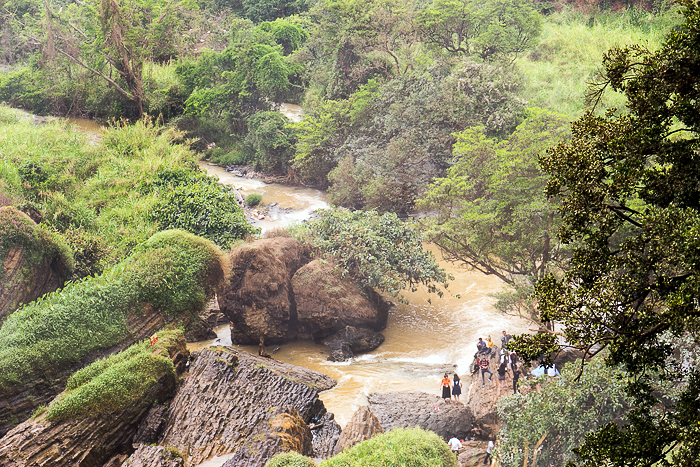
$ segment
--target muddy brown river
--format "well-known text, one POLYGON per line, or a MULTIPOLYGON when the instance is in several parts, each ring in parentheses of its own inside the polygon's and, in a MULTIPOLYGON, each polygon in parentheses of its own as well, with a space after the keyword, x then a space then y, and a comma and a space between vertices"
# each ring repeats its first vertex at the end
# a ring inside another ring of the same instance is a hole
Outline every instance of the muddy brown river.
MULTIPOLYGON (((496 300, 487 294, 501 290, 502 283, 499 279, 464 269, 455 264, 441 261, 441 266, 456 277, 442 299, 423 290, 405 294, 409 301, 408 305, 398 303, 390 310, 387 327, 383 332, 386 338, 384 344, 374 351, 357 357, 348 362, 328 362, 328 349, 313 342, 297 342, 283 345, 273 356, 279 360, 323 372, 338 381, 338 386, 321 394, 321 398, 329 411, 334 413, 339 424, 344 427, 358 407, 367 403, 367 395, 376 392, 422 391, 439 395, 441 377, 446 371, 466 375, 474 355, 478 338, 490 335, 499 345, 501 332, 505 330, 512 334, 526 331, 529 325, 526 320, 500 314, 491 305, 496 300)), ((268 185, 259 180, 242 178, 228 173, 221 168, 204 163, 202 167, 225 183, 241 188, 245 194, 255 192, 263 194, 263 204, 279 203, 278 216, 256 223, 265 230, 304 220, 316 209, 326 207, 325 194, 313 189, 280 185, 268 185)), ((221 344, 231 344, 228 325, 216 329, 221 344)), ((189 345, 192 350, 214 344, 213 340, 189 345)), ((430 249, 440 258, 437 248, 429 244, 430 249)), ((257 347, 243 347, 256 354, 257 347)))

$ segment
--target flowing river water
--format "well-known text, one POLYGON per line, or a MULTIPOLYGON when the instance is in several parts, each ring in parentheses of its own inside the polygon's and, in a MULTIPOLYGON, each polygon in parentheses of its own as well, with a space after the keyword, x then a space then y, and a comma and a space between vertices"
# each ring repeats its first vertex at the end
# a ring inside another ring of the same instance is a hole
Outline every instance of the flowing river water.
MULTIPOLYGON (((405 293, 409 305, 398 303, 390 310, 386 329, 382 331, 387 340, 376 350, 356 357, 348 362, 327 362, 329 350, 321 345, 307 341, 285 344, 273 355, 275 359, 320 371, 337 380, 339 385, 319 395, 328 409, 334 413, 339 424, 344 427, 358 407, 367 403, 367 395, 376 392, 397 392, 420 391, 432 393, 439 397, 441 376, 446 372, 468 375, 478 338, 490 335, 498 346, 502 330, 514 334, 526 331, 528 324, 526 320, 500 314, 491 306, 495 299, 488 294, 501 290, 502 282, 497 278, 461 268, 455 264, 441 261, 441 266, 455 277, 442 299, 423 290, 405 293)), ((263 194, 263 204, 278 203, 276 214, 271 213, 265 220, 256 222, 264 231, 309 218, 313 210, 327 206, 324 193, 310 188, 292 187, 276 184, 268 185, 259 180, 235 176, 216 166, 204 163, 200 166, 211 174, 218 176, 221 182, 239 188, 245 195, 254 192, 263 194)), ((217 328, 218 344, 230 345, 231 341, 227 325, 217 328)), ((215 344, 213 340, 188 345, 193 350, 215 344)), ((439 252, 435 246, 427 245, 439 259, 439 252)), ((255 354, 258 348, 242 346, 255 354)))
MULTIPOLYGON (((440 265, 455 277, 442 299, 421 289, 415 292, 405 292, 409 305, 398 303, 390 309, 387 326, 383 333, 387 340, 377 349, 346 362, 327 362, 328 349, 322 345, 306 341, 285 344, 273 355, 275 359, 316 370, 326 374, 338 381, 338 385, 320 395, 328 411, 334 413, 339 424, 344 427, 358 407, 367 403, 367 395, 371 393, 421 391, 435 394, 437 400, 440 394, 440 381, 443 374, 456 372, 463 377, 468 375, 478 338, 490 335, 498 346, 503 329, 512 335, 528 331, 528 322, 524 319, 500 314, 492 306, 495 299, 488 294, 502 290, 502 282, 495 277, 464 269, 455 264, 440 260, 440 265)), ((276 204, 263 220, 253 222, 264 231, 302 221, 310 217, 315 209, 328 207, 325 193, 310 188, 268 184, 260 180, 236 176, 215 165, 202 162, 199 166, 212 175, 216 175, 222 183, 236 187, 245 195, 252 193, 263 194, 263 205, 276 204)), ((216 344, 232 345, 227 324, 216 329, 219 340, 204 341, 187 345, 192 351, 216 344)), ((76 125, 93 134, 99 131, 94 122, 77 120, 76 125)), ((294 114, 289 118, 298 118, 298 105, 285 110, 294 114)), ((434 245, 425 245, 440 259, 440 253, 434 245)), ((239 346, 253 353, 257 353, 257 347, 239 346)))

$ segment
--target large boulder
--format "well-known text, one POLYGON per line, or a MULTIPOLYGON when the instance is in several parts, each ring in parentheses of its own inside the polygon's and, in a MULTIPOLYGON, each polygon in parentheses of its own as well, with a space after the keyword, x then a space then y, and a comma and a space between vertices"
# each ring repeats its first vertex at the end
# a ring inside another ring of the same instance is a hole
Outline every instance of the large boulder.
POLYGON ((367 406, 362 406, 355 412, 338 439, 334 451, 334 455, 346 449, 371 438, 377 434, 384 432, 379 421, 376 416, 372 414, 367 406))
POLYGON ((471 434, 473 415, 469 408, 458 402, 443 403, 439 396, 420 392, 410 392, 406 393, 393 393, 371 394, 368 397, 370 411, 377 417, 382 428, 386 431, 398 426, 408 428, 417 426, 423 429, 435 432, 446 441, 453 437, 461 439, 467 438, 471 434))
POLYGON ((292 294, 291 279, 297 270, 310 260, 310 248, 293 238, 285 237, 276 237, 256 241, 242 246, 233 250, 230 255, 231 270, 226 284, 218 290, 219 303, 221 310, 228 318, 230 322, 232 342, 238 344, 257 344, 262 336, 267 343, 280 343, 290 339, 289 332, 291 324, 296 320, 294 302, 292 294))
POLYGON ((332 265, 318 260, 314 260, 300 268, 291 279, 296 305, 298 324, 298 338, 320 340, 349 326, 368 328, 378 331, 386 326, 388 310, 380 301, 373 302, 368 297, 378 300, 373 292, 364 293, 349 279, 340 277, 334 270, 332 265))
POLYGON ((0 262, 2 266, 0 270, 0 323, 22 303, 30 303, 42 295, 55 291, 71 274, 73 266, 72 254, 69 248, 58 235, 50 233, 39 226, 27 215, 9 206, 0 207, 0 262))
MULTIPOLYGON (((274 455, 285 450, 300 449, 305 454, 313 455, 309 425, 312 421, 321 419, 326 412, 323 403, 318 397, 318 392, 332 387, 336 382, 323 374, 257 356, 229 347, 215 347, 197 353, 182 387, 165 414, 166 423, 158 444, 174 448, 183 454, 187 466, 194 466, 212 457, 233 454, 239 465, 262 466, 274 455)), ((335 424, 334 420, 327 420, 325 424, 335 424)))
POLYGON ((377 348, 383 343, 385 339, 383 335, 370 329, 362 328, 356 328, 351 326, 347 326, 322 342, 332 350, 328 359, 329 361, 344 361, 352 358, 356 354, 373 350, 377 348))

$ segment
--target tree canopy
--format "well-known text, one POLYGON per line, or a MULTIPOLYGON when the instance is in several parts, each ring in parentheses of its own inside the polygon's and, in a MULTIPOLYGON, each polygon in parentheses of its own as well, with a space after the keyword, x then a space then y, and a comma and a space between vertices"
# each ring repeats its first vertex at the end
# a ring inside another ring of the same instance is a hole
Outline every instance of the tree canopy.
MULTIPOLYGON (((635 398, 635 408, 624 425, 608 424, 589 437, 579 452, 583 465, 646 466, 700 466, 700 369, 692 366, 667 364, 674 348, 658 337, 665 332, 678 336, 688 333, 696 340, 700 329, 700 269, 700 114, 698 110, 700 63, 700 2, 683 0, 685 23, 671 33, 661 49, 653 53, 639 46, 613 49, 605 55, 602 85, 623 93, 627 98, 627 114, 609 113, 603 117, 588 113, 573 124, 571 141, 552 148, 540 163, 549 176, 546 195, 560 197, 561 240, 574 246, 568 271, 560 277, 553 274, 540 280, 536 289, 541 319, 561 321, 566 342, 593 355, 608 347, 610 364, 622 364, 634 378, 627 389, 635 398), (658 399, 650 371, 660 368, 664 379, 683 382, 675 400, 658 399)), ((534 355, 555 347, 555 335, 517 339, 516 344, 524 354, 534 355)))

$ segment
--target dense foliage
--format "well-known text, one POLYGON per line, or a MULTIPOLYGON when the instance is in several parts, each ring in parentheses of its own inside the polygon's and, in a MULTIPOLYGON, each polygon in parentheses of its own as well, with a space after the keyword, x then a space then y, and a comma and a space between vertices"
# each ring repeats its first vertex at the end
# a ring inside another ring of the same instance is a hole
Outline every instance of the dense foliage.
POLYGON ((169 357, 169 348, 177 348, 177 341, 185 338, 181 331, 168 331, 158 333, 158 342, 153 346, 146 340, 133 345, 128 349, 97 361, 73 374, 67 382, 65 391, 49 406, 46 417, 50 422, 87 417, 96 417, 106 412, 123 410, 140 402, 154 402, 142 400, 163 376, 168 375, 175 379, 175 369, 169 357))
POLYGON ((417 428, 407 429, 395 428, 388 432, 377 435, 368 440, 358 444, 321 463, 321 467, 381 467, 389 465, 420 467, 458 467, 457 459, 443 439, 434 433, 417 428))
MULTIPOLYGON (((698 262, 700 221, 699 161, 700 121, 697 107, 700 66, 700 3, 684 0, 685 24, 671 33, 663 47, 655 53, 638 46, 613 49, 604 58, 603 84, 626 94, 628 114, 599 117, 589 113, 574 123, 571 142, 554 147, 542 160, 543 169, 550 175, 546 194, 561 197, 561 239, 575 246, 569 269, 561 278, 553 275, 539 281, 537 289, 541 318, 561 321, 565 341, 592 354, 609 347, 609 364, 622 364, 634 378, 626 388, 634 398, 634 408, 627 416, 628 424, 606 424, 577 451, 584 465, 646 466, 655 465, 698 466, 700 444, 700 369, 684 365, 670 366, 666 363, 674 348, 659 337, 665 331, 677 336, 687 334, 697 340, 700 322, 698 262), (675 400, 660 399, 654 383, 659 368, 662 380, 683 382, 675 400)), ((554 347, 554 336, 547 342, 531 342, 524 336, 519 345, 527 352, 540 345, 540 353, 554 347)))
MULTIPOLYGON (((422 221, 428 239, 438 245, 447 259, 460 262, 485 274, 494 274, 507 284, 520 290, 529 289, 544 275, 561 267, 565 255, 555 236, 560 221, 555 206, 542 195, 547 178, 538 165, 538 156, 549 147, 566 140, 569 134, 569 123, 563 116, 539 109, 532 109, 529 117, 506 139, 500 141, 487 137, 483 128, 472 128, 458 134, 454 152, 455 164, 447 170, 447 177, 436 179, 419 205, 431 214, 422 221)), ((508 306, 520 309, 528 307, 520 305, 525 296, 508 306)))
POLYGON ((497 456, 504 467, 522 466, 527 461, 529 465, 549 465, 564 466, 567 462, 576 459, 572 449, 578 447, 584 440, 586 435, 608 422, 621 422, 632 401, 625 391, 625 386, 629 379, 621 369, 607 367, 599 357, 587 365, 583 374, 579 379, 580 364, 571 363, 562 370, 560 377, 552 378, 545 376, 541 390, 499 399, 498 412, 502 426, 497 447, 497 456))
POLYGON ((447 277, 444 270, 440 269, 432 253, 423 250, 421 234, 410 224, 403 222, 392 212, 381 215, 374 211, 351 211, 340 208, 319 211, 317 218, 306 223, 301 234, 303 239, 322 252, 333 256, 343 276, 348 275, 366 286, 389 292, 393 296, 400 296, 401 291, 409 287, 414 288, 419 284, 427 286, 429 291, 443 295, 436 285, 441 284, 446 287, 447 277))
POLYGON ((127 259, 98 276, 71 283, 61 289, 17 310, 0 327, 0 364, 3 370, 0 376, 0 388, 24 382, 37 375, 57 372, 99 349, 113 346, 128 337, 126 318, 130 315, 139 315, 154 308, 176 319, 187 321, 202 309, 214 292, 214 287, 223 278, 222 253, 215 245, 208 241, 182 231, 165 231, 155 235, 141 246, 127 259))
POLYGON ((222 248, 227 249, 236 241, 247 235, 255 234, 260 231, 248 223, 242 209, 238 203, 233 189, 219 184, 216 179, 204 176, 196 172, 191 172, 191 176, 180 179, 172 176, 159 191, 159 199, 153 206, 150 216, 158 225, 158 230, 182 229, 212 241, 222 248))

